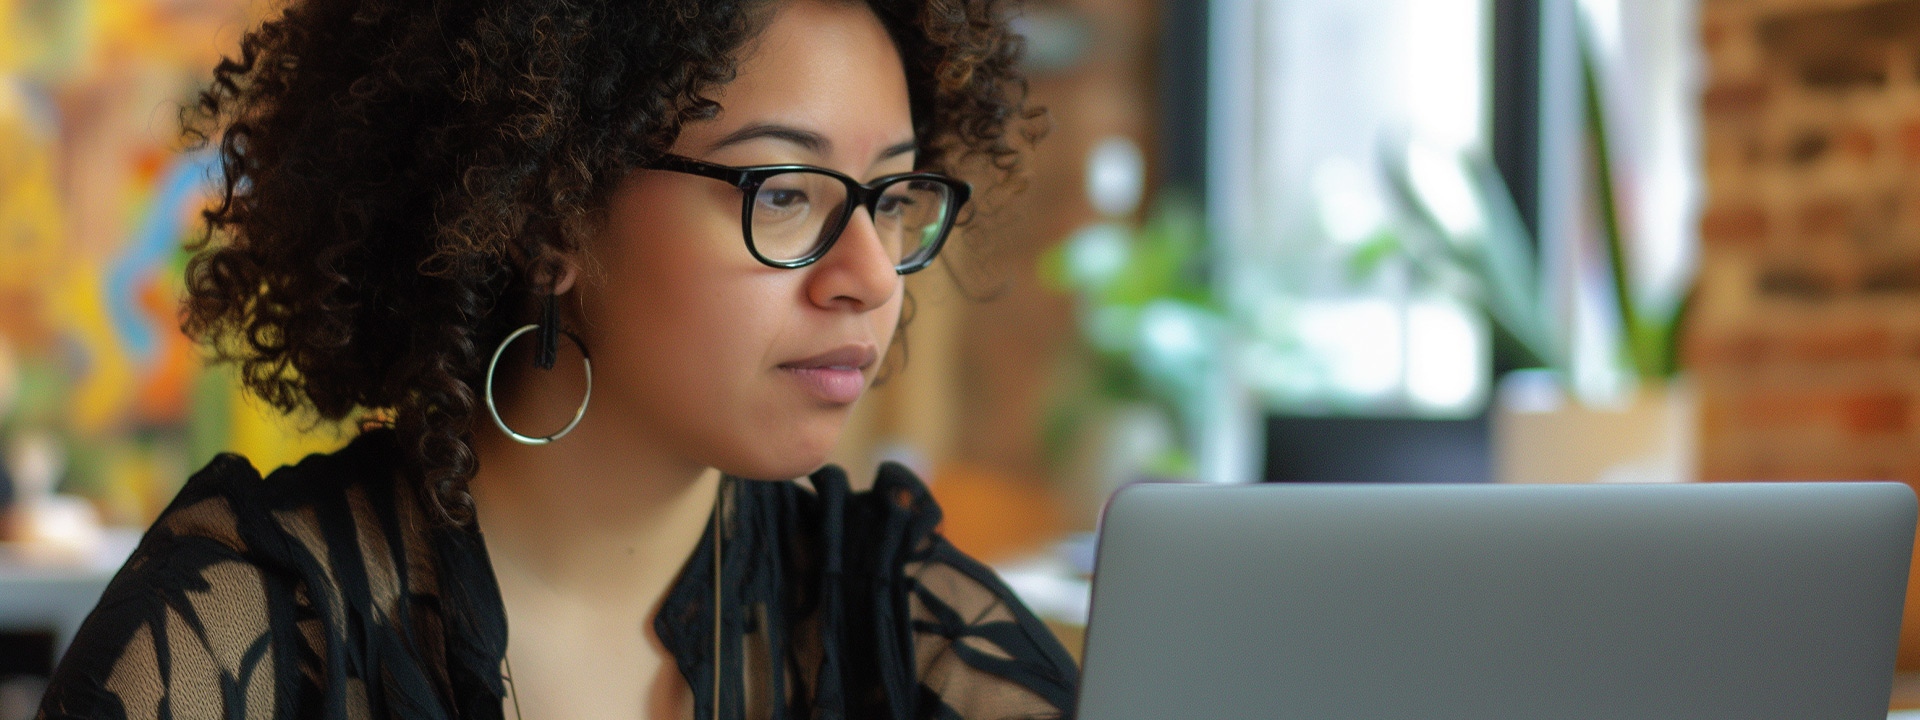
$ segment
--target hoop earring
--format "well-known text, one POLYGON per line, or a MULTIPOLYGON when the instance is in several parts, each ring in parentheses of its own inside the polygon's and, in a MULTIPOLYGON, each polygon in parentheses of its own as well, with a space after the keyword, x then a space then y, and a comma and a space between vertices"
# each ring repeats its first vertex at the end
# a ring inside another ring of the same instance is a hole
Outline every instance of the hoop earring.
POLYGON ((499 429, 515 441, 530 445, 544 445, 563 437, 576 427, 583 417, 591 396, 592 386, 591 361, 584 343, 571 331, 560 330, 553 296, 549 295, 544 302, 542 323, 530 324, 521 327, 509 334, 496 349, 488 365, 484 388, 484 397, 493 421, 499 429), (536 330, 541 330, 540 347, 536 348, 536 367, 550 370, 555 361, 558 335, 565 334, 582 352, 586 383, 586 392, 570 422, 556 433, 543 437, 534 437, 521 434, 509 428, 499 414, 492 389, 497 365, 506 348, 518 337, 536 330))

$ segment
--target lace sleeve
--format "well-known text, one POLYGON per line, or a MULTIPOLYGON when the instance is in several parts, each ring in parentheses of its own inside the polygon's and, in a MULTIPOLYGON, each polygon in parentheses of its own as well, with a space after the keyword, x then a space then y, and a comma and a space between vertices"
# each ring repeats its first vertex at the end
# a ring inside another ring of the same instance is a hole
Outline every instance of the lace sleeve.
POLYGON ((915 660, 923 694, 939 702, 935 717, 974 720, 1003 720, 1017 718, 1061 718, 1072 717, 1077 669, 1069 655, 1047 627, 1033 615, 991 570, 964 554, 936 535, 919 563, 909 569, 913 581, 908 603, 912 614, 915 660))
MULTIPOLYGON (((76 718, 276 718, 277 663, 287 660, 274 654, 271 588, 261 568, 245 559, 234 510, 227 497, 188 490, 162 516, 109 585, 95 609, 83 623, 52 679, 37 716, 43 720, 76 718)), ((211 478, 195 477, 203 485, 212 484, 211 478)))

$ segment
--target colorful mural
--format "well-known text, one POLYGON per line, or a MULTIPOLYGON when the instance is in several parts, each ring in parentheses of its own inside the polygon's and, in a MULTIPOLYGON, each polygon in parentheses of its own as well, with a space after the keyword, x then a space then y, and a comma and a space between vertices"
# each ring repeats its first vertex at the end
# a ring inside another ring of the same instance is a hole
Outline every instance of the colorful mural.
POLYGON ((264 470, 342 442, 330 426, 302 432, 303 423, 274 413, 240 392, 230 370, 203 362, 202 353, 180 333, 176 316, 186 255, 181 246, 201 232, 199 218, 218 168, 211 153, 181 151, 177 115, 251 18, 245 0, 0 0, 0 461, 1 477, 51 473, 58 489, 90 498, 109 522, 139 525, 151 520, 189 473, 219 451, 243 452, 264 470), (55 463, 20 461, 30 447, 54 447, 55 463))

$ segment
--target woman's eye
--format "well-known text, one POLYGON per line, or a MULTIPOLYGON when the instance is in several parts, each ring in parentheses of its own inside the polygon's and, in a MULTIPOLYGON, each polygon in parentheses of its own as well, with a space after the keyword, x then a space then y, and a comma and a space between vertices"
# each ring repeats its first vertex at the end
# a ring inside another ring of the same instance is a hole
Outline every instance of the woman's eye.
POLYGON ((897 217, 905 214, 915 203, 914 199, 910 196, 905 194, 886 194, 875 204, 880 214, 897 217))
POLYGON ((806 193, 802 190, 765 188, 759 191, 756 198, 756 203, 764 209, 781 213, 792 212, 806 207, 808 200, 806 193))

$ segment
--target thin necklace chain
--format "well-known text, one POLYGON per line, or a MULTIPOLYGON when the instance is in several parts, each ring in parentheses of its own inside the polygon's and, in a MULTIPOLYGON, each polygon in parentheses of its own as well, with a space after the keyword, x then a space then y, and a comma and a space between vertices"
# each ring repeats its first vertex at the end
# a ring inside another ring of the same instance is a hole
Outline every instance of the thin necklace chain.
MULTIPOLYGON (((716 500, 710 523, 713 540, 713 593, 714 597, 712 711, 714 719, 720 716, 721 686, 722 613, 721 580, 723 566, 720 516, 729 497, 730 478, 722 474, 716 500)), ((507 685, 514 709, 516 720, 524 720, 518 701, 518 694, 513 682, 510 653, 503 650, 503 661, 506 667, 503 679, 507 685)))
POLYGON ((717 720, 721 714, 721 689, 722 667, 721 661, 722 641, 722 580, 723 562, 721 538, 723 531, 722 516, 730 500, 731 478, 722 474, 712 517, 713 555, 714 570, 713 599, 714 604, 712 694, 712 719, 717 720))

